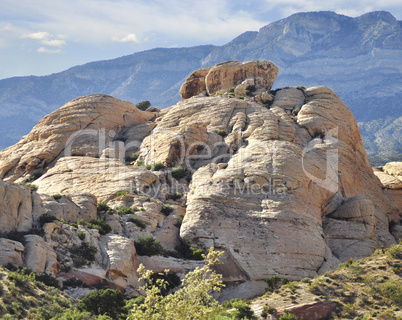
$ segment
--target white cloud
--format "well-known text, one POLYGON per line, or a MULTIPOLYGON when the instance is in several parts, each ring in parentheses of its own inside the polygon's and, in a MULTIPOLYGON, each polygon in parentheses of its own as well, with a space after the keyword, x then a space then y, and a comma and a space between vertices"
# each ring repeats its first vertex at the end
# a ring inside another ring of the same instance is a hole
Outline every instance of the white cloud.
POLYGON ((136 35, 132 33, 128 34, 125 37, 121 38, 114 37, 113 36, 112 41, 116 42, 127 43, 140 43, 140 41, 138 40, 136 35))
POLYGON ((61 49, 54 50, 48 49, 44 47, 41 47, 37 49, 38 54, 39 53, 48 54, 56 54, 61 52, 61 49))
POLYGON ((43 41, 42 39, 40 43, 45 46, 58 47, 60 48, 66 44, 66 41, 64 40, 56 39, 50 40, 44 39, 43 41))
POLYGON ((49 38, 50 36, 51 35, 47 32, 38 32, 29 34, 24 34, 20 37, 24 39, 40 40, 44 40, 49 38))
POLYGON ((12 29, 12 25, 9 23, 0 23, 0 32, 11 31, 12 29))

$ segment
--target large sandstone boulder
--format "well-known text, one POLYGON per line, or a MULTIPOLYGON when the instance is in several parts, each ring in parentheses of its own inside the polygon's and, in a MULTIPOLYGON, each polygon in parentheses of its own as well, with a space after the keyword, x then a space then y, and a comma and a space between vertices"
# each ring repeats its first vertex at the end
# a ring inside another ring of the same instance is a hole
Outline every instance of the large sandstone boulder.
POLYGON ((235 61, 231 61, 220 63, 212 67, 198 70, 192 73, 187 79, 180 89, 180 93, 182 100, 195 96, 205 91, 210 95, 220 92, 225 91, 229 88, 239 86, 238 91, 239 95, 245 95, 245 90, 249 87, 253 87, 253 90, 263 89, 269 92, 278 74, 278 68, 272 62, 259 60, 245 62, 235 61))
POLYGON ((42 119, 32 130, 28 135, 23 137, 17 144, 0 152, 0 179, 14 181, 35 172, 42 172, 57 158, 61 156, 86 156, 99 157, 102 152, 121 132, 125 127, 134 126, 154 118, 155 114, 145 111, 138 110, 133 104, 102 94, 96 94, 75 99, 42 119))
POLYGON ((24 251, 24 246, 19 242, 8 239, 2 238, 0 238, 0 265, 4 266, 10 263, 16 266, 22 267, 23 266, 23 262, 22 255, 24 251))
POLYGON ((375 169, 374 172, 381 182, 383 190, 384 195, 387 203, 387 210, 390 222, 390 230, 396 241, 402 240, 402 172, 402 162, 390 162, 384 166, 382 171, 375 169))
POLYGON ((138 277, 136 271, 139 265, 138 262, 136 252, 133 241, 119 235, 104 235, 100 240, 106 254, 104 258, 104 266, 107 271, 107 277, 114 283, 123 287, 127 287, 129 285, 134 285, 138 284, 138 277))
POLYGON ((39 196, 36 192, 32 192, 28 187, 0 180, 0 233, 6 233, 12 231, 27 231, 31 229, 34 223, 43 212, 43 208, 41 206, 41 200, 39 196))
POLYGON ((31 235, 33 234, 25 236, 26 243, 25 248, 24 261, 24 265, 29 269, 36 273, 41 273, 45 271, 50 272, 55 276, 60 270, 60 264, 57 260, 57 256, 53 249, 45 242, 43 238, 37 235, 31 235))

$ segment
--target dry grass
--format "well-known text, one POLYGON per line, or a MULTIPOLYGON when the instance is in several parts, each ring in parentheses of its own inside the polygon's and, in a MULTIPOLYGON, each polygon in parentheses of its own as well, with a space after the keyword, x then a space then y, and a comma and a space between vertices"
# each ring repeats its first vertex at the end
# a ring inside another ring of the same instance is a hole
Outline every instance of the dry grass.
POLYGON ((269 305, 279 310, 303 303, 311 303, 315 301, 329 301, 334 304, 335 310, 331 319, 344 319, 365 320, 372 319, 395 320, 402 319, 402 265, 401 261, 402 255, 402 243, 387 250, 379 249, 370 257, 356 261, 351 259, 340 265, 338 269, 312 279, 304 279, 297 283, 283 286, 272 294, 268 294, 256 299, 251 303, 258 314, 263 305, 269 305))

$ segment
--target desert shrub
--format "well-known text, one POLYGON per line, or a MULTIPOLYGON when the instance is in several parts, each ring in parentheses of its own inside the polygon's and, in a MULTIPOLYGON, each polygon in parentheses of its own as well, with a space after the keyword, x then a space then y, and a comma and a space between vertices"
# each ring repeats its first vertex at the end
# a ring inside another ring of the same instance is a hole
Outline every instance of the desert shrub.
POLYGON ((402 259, 402 242, 399 242, 401 243, 397 245, 393 245, 388 249, 388 253, 394 258, 398 259, 402 259))
POLYGON ((146 226, 146 224, 141 221, 136 217, 131 217, 127 220, 135 224, 142 229, 144 229, 146 226))
POLYGON ((181 284, 181 280, 179 276, 178 277, 176 273, 157 273, 159 274, 154 273, 150 278, 150 284, 154 286, 157 286, 161 293, 161 295, 165 296, 173 289, 181 284))
POLYGON ((0 233, 0 237, 3 238, 5 238, 25 244, 26 242, 25 237, 24 237, 26 233, 24 232, 22 232, 14 230, 7 233, 0 233))
POLYGON ((29 271, 28 269, 24 268, 25 269, 21 269, 8 273, 8 277, 7 275, 8 280, 13 281, 16 285, 20 286, 26 284, 26 285, 30 283, 35 281, 35 274, 29 271))
POLYGON ((36 172, 31 174, 30 173, 29 177, 28 177, 23 181, 26 182, 28 183, 33 181, 37 179, 42 176, 42 173, 38 172, 36 172))
POLYGON ((274 307, 266 305, 264 305, 263 308, 261 315, 264 319, 266 319, 268 315, 269 314, 273 314, 278 310, 274 307))
POLYGON ((171 173, 172 177, 178 180, 185 177, 186 175, 185 169, 183 167, 179 166, 172 168, 172 169, 171 173))
POLYGON ((190 249, 192 249, 192 256, 194 260, 203 260, 203 256, 204 252, 202 249, 192 248, 190 246, 190 249))
POLYGON ((143 166, 144 162, 143 160, 138 160, 136 163, 137 166, 143 166))
POLYGON ((40 275, 35 275, 36 280, 41 282, 48 286, 51 286, 56 288, 60 288, 60 285, 57 279, 53 276, 49 274, 45 273, 40 275))
POLYGON ((38 186, 35 185, 30 183, 25 182, 21 182, 20 185, 23 186, 27 187, 31 192, 37 191, 38 190, 38 186))
POLYGON ((110 208, 106 203, 106 202, 101 201, 97 203, 97 211, 100 212, 105 211, 105 212, 109 210, 110 208))
POLYGON ((279 288, 279 284, 281 280, 280 279, 278 276, 274 276, 267 279, 266 280, 267 285, 265 289, 266 292, 272 292, 276 289, 279 288))
POLYGON ((296 88, 304 92, 306 89, 306 87, 304 86, 299 86, 296 88))
POLYGON ((284 312, 284 314, 278 319, 281 320, 298 320, 296 316, 289 311, 290 310, 285 309, 284 312))
POLYGON ((78 219, 77 222, 78 225, 81 225, 86 226, 87 224, 85 220, 83 219, 78 219))
POLYGON ((173 207, 169 205, 163 205, 161 209, 161 213, 166 216, 167 216, 172 212, 174 211, 174 207, 173 207))
POLYGON ((60 194, 55 194, 51 196, 56 200, 57 200, 61 199, 62 195, 60 194))
POLYGON ((147 110, 151 105, 151 102, 147 100, 143 101, 142 101, 137 104, 136 103, 136 108, 143 111, 147 110))
POLYGON ((226 137, 227 136, 227 132, 224 130, 219 130, 218 129, 217 134, 223 137, 226 137))
POLYGON ((295 293, 297 288, 298 288, 298 283, 294 281, 290 282, 289 282, 283 285, 284 289, 285 288, 291 289, 289 290, 293 293, 295 293))
POLYGON ((179 215, 177 219, 177 221, 174 225, 178 228, 180 228, 182 224, 184 217, 183 215, 179 215))
POLYGON ((163 163, 157 162, 159 163, 155 163, 153 167, 153 170, 156 171, 160 171, 165 169, 166 167, 163 163))
POLYGON ((137 160, 139 156, 140 152, 139 154, 139 151, 135 152, 134 152, 129 155, 131 156, 126 157, 126 161, 129 162, 133 162, 137 160))
POLYGON ((83 298, 81 300, 78 307, 80 310, 87 311, 93 314, 98 315, 106 315, 114 319, 125 319, 127 315, 126 309, 124 308, 126 303, 124 295, 120 290, 105 289, 92 291, 83 298))
POLYGON ((47 223, 53 222, 53 221, 57 220, 57 218, 51 215, 46 214, 39 216, 39 222, 41 226, 42 224, 42 226, 47 223))
POLYGON ((168 198, 173 200, 174 201, 178 200, 178 199, 182 198, 183 195, 180 193, 173 193, 175 194, 170 194, 169 193, 168 198))
POLYGON ((84 239, 85 241, 86 236, 85 232, 80 231, 79 233, 78 231, 78 238, 83 241, 84 239))
POLYGON ((76 264, 81 266, 89 263, 93 263, 95 260, 95 256, 97 252, 97 251, 96 247, 85 241, 84 241, 79 245, 81 246, 73 248, 72 253, 76 255, 72 258, 76 264))
POLYGON ((149 256, 158 255, 162 255, 166 252, 161 244, 159 244, 161 243, 151 236, 147 237, 139 237, 137 241, 135 241, 135 247, 138 255, 144 255, 149 256))
POLYGON ((152 169, 152 165, 148 164, 145 166, 147 170, 151 170, 152 169))
POLYGON ((70 287, 81 287, 85 284, 81 280, 75 277, 73 277, 68 279, 67 279, 63 281, 63 288, 70 287))
POLYGON ((101 219, 98 219, 92 218, 88 224, 87 223, 88 228, 92 229, 96 229, 100 231, 98 232, 103 235, 107 234, 108 233, 112 230, 111 226, 105 221, 101 219))
POLYGON ((118 198, 123 197, 128 194, 128 191, 119 191, 118 193, 117 191, 116 198, 118 198))
POLYGON ((293 116, 297 116, 300 111, 300 109, 298 108, 296 108, 292 110, 292 114, 293 116))
POLYGON ((117 209, 117 214, 123 216, 121 215, 132 214, 134 213, 133 209, 132 209, 129 207, 122 205, 124 206, 119 207, 118 211, 117 209))
POLYGON ((254 314, 254 312, 251 308, 249 304, 242 300, 239 300, 232 303, 232 308, 235 308, 235 311, 232 312, 232 318, 236 320, 249 319, 257 319, 254 314))
MULTIPOLYGON (((212 266, 218 263, 219 256, 223 253, 213 251, 211 248, 206 258, 206 264, 201 268, 197 268, 193 271, 188 273, 182 282, 183 284, 181 288, 175 292, 164 297, 161 294, 159 286, 164 285, 163 280, 160 280, 158 286, 152 285, 147 285, 141 288, 146 294, 145 299, 141 305, 134 305, 128 317, 129 320, 146 319, 180 320, 193 319, 217 319, 213 316, 224 310, 211 295, 213 291, 218 291, 223 285, 222 280, 222 276, 216 273, 212 270, 212 266)), ((149 280, 152 275, 152 271, 146 271, 142 264, 138 270, 142 280, 149 280)))
POLYGON ((397 282, 390 279, 378 285, 377 284, 376 290, 378 291, 384 296, 392 301, 399 306, 402 306, 402 284, 401 282, 397 282))

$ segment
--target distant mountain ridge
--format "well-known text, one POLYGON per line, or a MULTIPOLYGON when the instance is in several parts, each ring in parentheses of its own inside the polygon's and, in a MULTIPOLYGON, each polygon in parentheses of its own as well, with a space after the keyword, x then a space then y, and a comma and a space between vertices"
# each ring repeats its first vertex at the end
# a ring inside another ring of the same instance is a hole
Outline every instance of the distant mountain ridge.
POLYGON ((402 22, 395 19, 390 13, 381 11, 368 13, 356 18, 349 17, 330 12, 318 12, 298 13, 263 27, 257 32, 246 32, 223 46, 201 46, 189 48, 157 48, 111 60, 94 62, 72 68, 60 73, 42 77, 20 77, 0 80, 0 111, 2 115, 0 122, 0 149, 16 142, 25 134, 44 116, 76 97, 94 93, 105 93, 135 103, 149 99, 154 106, 166 107, 180 100, 179 89, 188 74, 194 70, 228 60, 242 60, 264 59, 274 62, 280 69, 274 88, 289 86, 306 86, 324 85, 332 88, 351 109, 359 124, 368 154, 379 164, 385 158, 392 160, 401 159, 402 119, 401 103, 402 63, 402 22))

